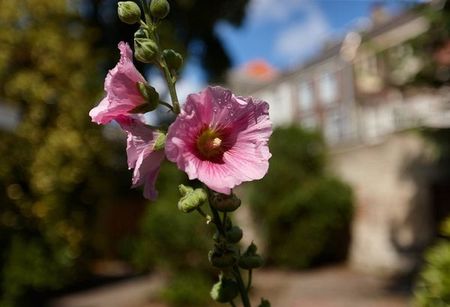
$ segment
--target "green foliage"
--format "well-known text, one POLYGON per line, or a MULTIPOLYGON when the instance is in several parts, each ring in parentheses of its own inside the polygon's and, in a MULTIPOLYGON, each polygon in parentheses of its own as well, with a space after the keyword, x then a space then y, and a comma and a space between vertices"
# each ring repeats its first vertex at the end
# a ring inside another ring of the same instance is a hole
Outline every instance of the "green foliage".
POLYGON ((442 239, 438 244, 431 248, 426 252, 425 259, 426 263, 420 274, 420 279, 416 287, 414 304, 415 302, 415 306, 426 307, 442 307, 450 305, 450 239, 450 218, 447 218, 442 229, 446 239, 442 239))
POLYGON ((272 154, 269 171, 265 178, 253 185, 250 196, 253 211, 257 218, 262 221, 267 234, 267 245, 268 258, 273 264, 295 268, 304 268, 325 261, 339 260, 345 257, 349 239, 349 226, 352 215, 352 193, 350 187, 327 174, 326 167, 326 148, 319 134, 296 127, 288 127, 275 130, 270 142, 270 147, 272 154))
POLYGON ((178 210, 177 203, 180 197, 178 190, 178 185, 187 179, 173 164, 164 163, 157 185, 159 193, 158 201, 148 206, 141 221, 139 233, 124 241, 126 254, 140 271, 157 268, 174 272, 195 267, 201 270, 207 266, 207 253, 212 237, 208 232, 209 228, 202 217, 195 212, 189 213, 184 213, 178 210))
POLYGON ((172 306, 206 306, 212 301, 209 297, 210 283, 211 285, 209 266, 207 257, 208 251, 212 244, 212 237, 211 228, 204 222, 204 218, 195 212, 183 213, 178 209, 177 204, 180 197, 178 185, 187 181, 185 175, 178 170, 174 164, 164 163, 157 184, 159 195, 158 200, 148 206, 142 218, 138 234, 123 240, 122 245, 123 256, 128 259, 135 266, 138 271, 145 271, 157 269, 169 272, 172 276, 167 287, 163 292, 161 298, 172 306))
POLYGON ((411 41, 414 51, 420 58, 422 65, 421 69, 410 84, 414 86, 421 85, 439 87, 448 84, 450 77, 450 70, 448 65, 437 63, 437 53, 449 43, 450 39, 450 1, 436 1, 435 5, 426 5, 417 7, 417 13, 425 17, 430 24, 429 30, 411 41))
POLYGON ((208 306, 217 306, 211 300, 209 294, 211 286, 211 281, 207 275, 203 274, 197 270, 192 270, 190 271, 180 271, 175 274, 171 280, 168 286, 161 294, 161 298, 172 306, 177 307, 185 307, 208 306))
MULTIPOLYGON (((235 26, 239 26, 244 17, 248 0, 185 0, 181 1, 170 1, 170 13, 159 26, 163 49, 169 48, 179 51, 185 59, 189 56, 195 57, 197 61, 204 69, 207 78, 212 81, 223 81, 226 70, 230 67, 231 61, 215 29, 216 24, 219 20, 230 23, 235 26)), ((97 25, 103 29, 105 34, 98 37, 98 43, 106 47, 110 50, 115 49, 118 41, 129 41, 133 34, 137 30, 136 26, 122 25, 116 17, 116 1, 102 0, 81 0, 89 9, 84 12, 91 24, 97 25)))
POLYGON ((67 7, 69 2, 62 0, 29 0, 25 1, 0 1, 0 45, 2 49, 0 60, 0 104, 16 111, 19 116, 17 126, 0 132, 0 232, 1 258, 0 275, 2 297, 0 305, 24 306, 40 304, 30 294, 62 287, 80 277, 86 272, 83 265, 96 249, 92 234, 97 214, 111 203, 126 199, 129 185, 129 178, 122 146, 105 141, 100 129, 91 123, 87 114, 99 98, 104 73, 96 68, 98 57, 92 42, 93 32, 85 26, 75 9, 67 7))

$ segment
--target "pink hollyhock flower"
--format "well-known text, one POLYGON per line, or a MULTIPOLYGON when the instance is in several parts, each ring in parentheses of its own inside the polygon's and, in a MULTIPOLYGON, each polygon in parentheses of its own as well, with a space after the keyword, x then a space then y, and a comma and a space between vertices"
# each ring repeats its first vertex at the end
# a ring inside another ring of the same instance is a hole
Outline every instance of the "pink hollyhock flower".
POLYGON ((266 102, 246 97, 236 97, 229 90, 219 87, 209 87, 199 93, 189 95, 179 115, 168 131, 165 149, 167 158, 188 174, 189 179, 198 179, 207 185, 211 189, 224 194, 230 194, 232 188, 245 181, 260 179, 265 175, 268 169, 268 160, 271 156, 268 146, 268 140, 272 132, 268 111, 269 106, 266 102))
POLYGON ((120 51, 121 57, 118 64, 111 70, 109 72, 105 80, 104 87, 107 94, 100 103, 89 112, 93 122, 100 124, 106 124, 120 115, 124 115, 136 107, 144 103, 145 99, 141 94, 137 86, 137 82, 145 82, 144 78, 135 67, 132 60, 133 56, 132 51, 127 43, 121 42, 117 45, 120 51))
POLYGON ((144 197, 151 200, 155 200, 158 194, 155 188, 155 184, 160 168, 161 163, 164 159, 164 150, 161 148, 157 148, 160 144, 157 143, 164 139, 164 134, 157 130, 151 128, 143 123, 138 116, 133 117, 119 116, 116 120, 127 133, 127 149, 128 165, 129 169, 134 169, 132 180, 132 188, 144 185, 144 197))

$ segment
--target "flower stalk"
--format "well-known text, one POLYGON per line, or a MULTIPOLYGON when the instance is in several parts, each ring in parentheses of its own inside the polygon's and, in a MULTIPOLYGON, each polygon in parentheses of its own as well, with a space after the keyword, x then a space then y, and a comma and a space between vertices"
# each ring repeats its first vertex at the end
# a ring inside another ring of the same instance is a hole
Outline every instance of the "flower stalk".
MULTIPOLYGON (((133 64, 133 52, 126 42, 119 43, 120 61, 109 73, 105 80, 106 96, 89 113, 93 121, 103 125, 115 120, 127 135, 128 168, 133 170, 132 187, 143 186, 145 199, 154 200, 158 197, 155 185, 162 161, 166 159, 174 163, 192 179, 197 179, 205 185, 202 189, 179 185, 181 197, 178 203, 178 209, 186 214, 196 210, 205 220, 208 225, 213 224, 216 228, 213 247, 208 254, 209 262, 219 270, 219 280, 212 288, 210 294, 214 300, 237 307, 234 299, 239 295, 243 307, 251 307, 249 292, 251 288, 253 270, 262 266, 262 259, 252 242, 243 253, 239 243, 243 236, 242 229, 232 223, 230 215, 240 207, 241 201, 231 190, 243 182, 260 179, 267 173, 270 155, 268 141, 272 131, 267 102, 249 97, 239 97, 223 87, 208 87, 200 93, 190 94, 183 105, 182 113, 176 90, 177 75, 183 63, 182 55, 171 49, 162 50, 157 31, 159 22, 169 14, 170 7, 167 0, 152 0, 150 7, 145 0, 141 0, 142 11, 133 1, 119 2, 118 13, 121 20, 128 24, 140 24, 140 28, 134 34, 134 58, 144 63, 151 63, 158 67, 164 76, 172 103, 161 101, 159 93, 148 83, 133 64), (164 105, 177 116, 169 127, 154 127, 147 123, 143 114, 154 110, 160 105, 164 105), (245 269, 248 273, 246 282, 242 273, 245 269)), ((259 307, 267 307, 271 304, 262 298, 259 307)))

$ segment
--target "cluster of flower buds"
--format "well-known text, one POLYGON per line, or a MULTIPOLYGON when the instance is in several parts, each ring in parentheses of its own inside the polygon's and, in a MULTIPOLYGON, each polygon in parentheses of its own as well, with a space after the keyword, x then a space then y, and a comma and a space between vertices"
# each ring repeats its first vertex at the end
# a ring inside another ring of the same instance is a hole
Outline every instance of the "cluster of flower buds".
MULTIPOLYGON (((130 1, 126 1, 118 2, 118 16, 121 21, 128 24, 140 24, 139 28, 134 34, 134 56, 138 61, 148 64, 153 64, 159 67, 163 72, 167 81, 172 84, 168 85, 173 88, 180 70, 183 64, 183 58, 181 54, 171 49, 161 49, 157 32, 157 28, 161 21, 169 14, 170 6, 168 0, 152 0, 148 5, 144 0, 142 11, 137 3, 130 1)), ((159 96, 155 89, 146 83, 138 85, 139 90, 150 105, 144 106, 132 111, 135 113, 143 113, 153 111, 160 104, 159 96)), ((180 111, 176 95, 172 90, 171 97, 175 102, 173 108, 176 114, 180 111)))
MULTIPOLYGON (((187 213, 196 210, 200 212, 206 218, 208 223, 213 223, 216 227, 216 231, 213 237, 214 245, 208 254, 208 261, 215 267, 221 270, 219 277, 219 281, 212 287, 210 294, 213 299, 219 302, 224 303, 230 302, 239 295, 241 285, 236 277, 239 269, 248 270, 250 276, 252 270, 263 266, 263 258, 258 254, 256 245, 252 242, 245 251, 241 254, 240 248, 239 244, 243 236, 243 232, 241 228, 233 224, 228 214, 241 206, 241 201, 233 192, 229 195, 212 191, 208 192, 200 187, 196 189, 184 185, 180 185, 179 190, 182 197, 178 203, 178 208, 183 212, 187 213), (204 213, 200 206, 208 204, 211 210, 212 217, 204 213), (223 214, 222 219, 220 214, 223 214)), ((269 306, 267 301, 263 300, 259 306, 269 306)), ((248 287, 250 287, 250 279, 248 287)))
POLYGON ((134 41, 135 57, 139 62, 156 64, 161 66, 166 64, 171 72, 174 73, 178 72, 183 63, 183 58, 179 53, 171 49, 160 50, 158 43, 158 38, 155 32, 156 28, 161 20, 167 16, 170 10, 170 6, 167 0, 152 0, 149 6, 144 8, 145 21, 141 20, 142 12, 139 6, 133 1, 118 2, 118 15, 121 21, 128 24, 133 24, 140 23, 140 28, 134 33, 134 41))

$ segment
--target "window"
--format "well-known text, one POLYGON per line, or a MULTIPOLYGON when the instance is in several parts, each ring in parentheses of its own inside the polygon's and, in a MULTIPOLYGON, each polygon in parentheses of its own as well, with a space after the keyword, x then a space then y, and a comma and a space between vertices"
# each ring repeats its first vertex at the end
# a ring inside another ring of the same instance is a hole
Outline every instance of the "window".
POLYGON ((267 100, 270 106, 270 113, 272 122, 276 125, 281 125, 286 124, 291 122, 293 114, 292 106, 291 101, 291 89, 289 84, 283 83, 272 89, 270 94, 265 93, 264 97, 272 97, 271 100, 267 100))
POLYGON ((321 101, 325 104, 329 104, 336 101, 337 99, 337 85, 336 78, 334 73, 327 72, 323 74, 319 80, 319 93, 321 101))
POLYGON ((308 116, 302 118, 300 122, 302 127, 306 129, 310 129, 313 130, 317 128, 317 121, 315 115, 316 114, 312 114, 308 116))
POLYGON ((330 144, 334 144, 338 142, 342 137, 342 123, 343 125, 342 120, 340 115, 337 110, 331 110, 326 113, 324 123, 324 134, 326 139, 330 144))
POLYGON ((310 82, 302 81, 299 86, 299 96, 300 106, 302 111, 307 111, 313 108, 313 94, 312 87, 310 82))

